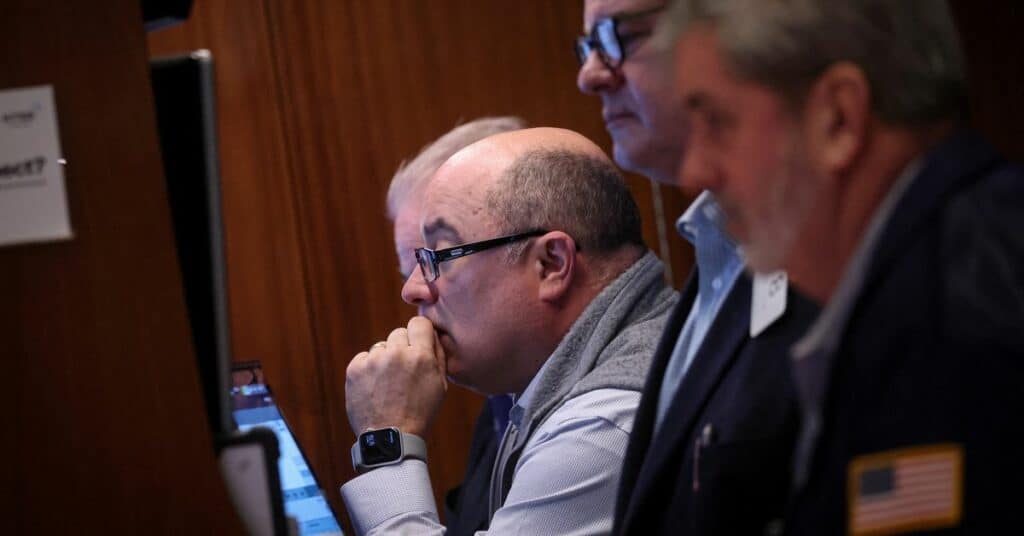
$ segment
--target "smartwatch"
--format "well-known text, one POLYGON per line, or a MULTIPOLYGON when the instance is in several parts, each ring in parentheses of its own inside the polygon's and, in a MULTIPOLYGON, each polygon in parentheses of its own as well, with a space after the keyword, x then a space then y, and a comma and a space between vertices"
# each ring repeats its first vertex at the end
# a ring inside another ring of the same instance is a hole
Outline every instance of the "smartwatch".
POLYGON ((374 430, 368 430, 359 435, 357 442, 352 446, 351 455, 354 469, 359 475, 374 468, 387 465, 397 464, 407 458, 417 459, 426 462, 426 445, 423 439, 415 435, 403 433, 396 427, 390 427, 374 430))

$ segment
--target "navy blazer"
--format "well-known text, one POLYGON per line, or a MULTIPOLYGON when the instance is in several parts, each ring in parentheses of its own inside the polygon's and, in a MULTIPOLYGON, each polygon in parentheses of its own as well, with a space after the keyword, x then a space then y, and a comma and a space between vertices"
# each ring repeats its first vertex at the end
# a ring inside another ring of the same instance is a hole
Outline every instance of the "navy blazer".
POLYGON ((1024 343, 1024 170, 1000 159, 993 149, 973 135, 961 132, 944 141, 926 156, 921 171, 897 205, 869 263, 865 281, 834 355, 814 354, 795 363, 794 370, 804 405, 822 408, 821 431, 812 437, 810 453, 795 461, 809 471, 806 486, 797 490, 797 499, 786 525, 791 534, 819 535, 848 533, 848 507, 856 498, 846 489, 855 479, 852 462, 860 456, 939 444, 959 446, 963 453, 962 520, 934 529, 934 533, 1004 534, 1021 530, 1019 511, 1024 501, 1024 343))
POLYGON ((662 378, 697 292, 696 270, 692 274, 661 338, 643 393, 628 446, 616 506, 614 534, 759 534, 783 516, 789 482, 791 454, 798 427, 798 405, 787 356, 789 348, 817 316, 818 306, 790 291, 786 312, 756 338, 750 339, 751 278, 742 273, 723 303, 670 406, 658 435, 652 438, 662 378))

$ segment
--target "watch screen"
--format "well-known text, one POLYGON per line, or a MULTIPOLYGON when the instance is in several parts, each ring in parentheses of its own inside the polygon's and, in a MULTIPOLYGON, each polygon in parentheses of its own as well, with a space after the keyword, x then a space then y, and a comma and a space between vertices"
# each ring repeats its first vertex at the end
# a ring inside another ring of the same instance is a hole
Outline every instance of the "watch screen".
POLYGON ((374 465, 398 460, 401 455, 401 445, 399 432, 395 429, 391 428, 379 429, 381 430, 368 431, 360 436, 361 451, 363 464, 368 465, 374 465))

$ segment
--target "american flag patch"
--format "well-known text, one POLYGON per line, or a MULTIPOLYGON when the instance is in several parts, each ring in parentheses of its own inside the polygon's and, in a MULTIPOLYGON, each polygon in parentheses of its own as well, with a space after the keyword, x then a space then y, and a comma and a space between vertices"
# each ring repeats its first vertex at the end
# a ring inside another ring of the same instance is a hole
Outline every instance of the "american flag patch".
POLYGON ((854 535, 878 535, 953 526, 959 523, 962 513, 962 486, 963 462, 962 447, 953 443, 888 451, 855 458, 848 467, 848 532, 854 535))

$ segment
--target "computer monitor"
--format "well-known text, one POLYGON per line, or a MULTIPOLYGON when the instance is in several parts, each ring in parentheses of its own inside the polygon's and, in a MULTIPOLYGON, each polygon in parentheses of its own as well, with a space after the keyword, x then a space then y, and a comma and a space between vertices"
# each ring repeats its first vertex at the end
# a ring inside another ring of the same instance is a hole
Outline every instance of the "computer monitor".
POLYGON ((233 363, 232 368, 234 386, 231 391, 233 415, 240 431, 247 432, 263 428, 272 431, 276 438, 279 453, 277 473, 280 481, 279 494, 282 498, 285 513, 295 520, 298 536, 342 536, 340 525, 303 451, 276 402, 258 361, 233 363))
POLYGON ((151 77, 159 136, 178 258, 181 271, 187 309, 209 425, 214 438, 226 436, 234 430, 229 396, 231 353, 218 153, 215 113, 215 99, 212 57, 208 51, 201 50, 183 55, 151 60, 151 77))

